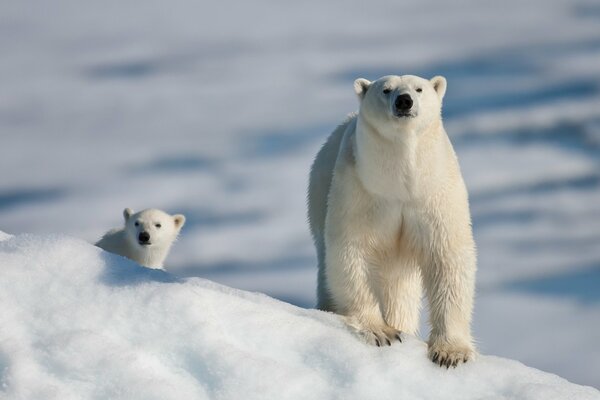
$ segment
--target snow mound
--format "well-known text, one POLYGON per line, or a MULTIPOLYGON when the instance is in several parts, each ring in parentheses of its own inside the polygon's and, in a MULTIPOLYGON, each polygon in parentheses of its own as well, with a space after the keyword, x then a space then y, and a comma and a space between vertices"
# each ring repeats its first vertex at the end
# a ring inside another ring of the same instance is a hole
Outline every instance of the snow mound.
POLYGON ((600 392, 592 388, 575 385, 559 377, 530 368, 514 361, 483 355, 477 361, 449 370, 439 368, 426 359, 426 345, 412 336, 388 349, 366 346, 346 330, 339 318, 332 314, 298 308, 260 294, 236 290, 201 279, 179 279, 162 271, 145 269, 123 258, 105 252, 83 241, 63 236, 7 235, 0 233, 0 397, 4 399, 254 399, 372 399, 399 398, 422 399, 471 399, 492 398, 529 399, 600 399, 600 392))

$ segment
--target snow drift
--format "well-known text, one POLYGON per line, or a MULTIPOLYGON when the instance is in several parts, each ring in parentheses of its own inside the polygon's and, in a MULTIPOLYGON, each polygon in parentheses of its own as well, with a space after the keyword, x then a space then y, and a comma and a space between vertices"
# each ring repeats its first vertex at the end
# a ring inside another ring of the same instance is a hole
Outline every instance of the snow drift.
POLYGON ((332 314, 298 308, 263 295, 236 290, 201 279, 179 279, 167 273, 143 268, 123 258, 102 251, 83 241, 63 236, 22 235, 11 237, 0 232, 0 398, 7 399, 374 399, 399 398, 422 399, 470 399, 493 398, 530 399, 600 399, 600 393, 595 389, 572 384, 562 378, 533 369, 514 361, 482 355, 477 361, 449 370, 439 368, 426 359, 426 345, 411 336, 389 348, 378 348, 365 345, 347 331, 339 318, 332 314))

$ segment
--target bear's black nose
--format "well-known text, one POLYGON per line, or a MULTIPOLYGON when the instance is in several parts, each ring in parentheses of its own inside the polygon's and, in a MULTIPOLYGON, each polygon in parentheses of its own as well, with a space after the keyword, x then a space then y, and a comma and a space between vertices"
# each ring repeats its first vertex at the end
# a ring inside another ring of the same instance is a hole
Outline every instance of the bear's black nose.
POLYGON ((139 234, 138 238, 141 244, 142 243, 147 243, 150 239, 150 235, 146 232, 144 231, 139 234))
POLYGON ((395 106, 398 110, 402 111, 406 111, 410 110, 413 104, 413 100, 409 94, 401 94, 396 98, 395 102, 395 106))

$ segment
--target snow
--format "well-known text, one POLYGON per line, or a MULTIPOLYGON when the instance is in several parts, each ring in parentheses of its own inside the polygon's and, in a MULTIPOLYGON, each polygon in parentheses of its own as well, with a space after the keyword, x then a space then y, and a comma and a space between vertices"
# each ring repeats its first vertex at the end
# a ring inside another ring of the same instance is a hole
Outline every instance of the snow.
MULTIPOLYGON (((458 154, 471 198, 479 264, 473 332, 483 352, 511 358, 579 383, 600 387, 600 290, 600 141, 600 6, 592 0, 417 1, 349 0, 286 2, 225 0, 220 2, 107 0, 101 2, 59 1, 0 1, 0 230, 12 233, 65 234, 91 242, 122 222, 122 209, 155 207, 187 215, 187 223, 166 264, 174 275, 206 278, 239 289, 258 291, 305 308, 315 306, 316 258, 307 227, 305 197, 309 165, 326 136, 357 104, 351 83, 358 77, 373 79, 386 74, 446 75, 449 83, 443 110, 445 125, 458 154)), ((422 337, 429 332, 423 315, 422 337)))
POLYGON ((5 399, 273 399, 386 398, 459 399, 501 398, 520 399, 600 399, 597 389, 573 384, 557 376, 529 368, 518 362, 491 356, 481 356, 475 361, 449 370, 435 366, 426 357, 426 345, 415 337, 404 336, 404 341, 389 348, 379 348, 361 343, 334 314, 300 308, 260 294, 237 290, 198 278, 183 279, 162 271, 144 268, 124 258, 103 251, 81 240, 61 235, 0 234, 0 327, 0 398, 5 399))

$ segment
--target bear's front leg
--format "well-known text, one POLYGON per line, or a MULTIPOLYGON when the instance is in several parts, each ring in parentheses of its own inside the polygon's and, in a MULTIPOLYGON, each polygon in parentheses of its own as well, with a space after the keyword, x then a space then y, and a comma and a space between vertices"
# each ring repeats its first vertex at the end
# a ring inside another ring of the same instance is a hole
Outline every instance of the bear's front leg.
POLYGON ((424 270, 424 281, 429 302, 432 329, 428 343, 428 354, 430 359, 441 366, 455 366, 459 363, 466 362, 474 357, 475 351, 471 334, 471 320, 473 305, 476 264, 474 246, 468 241, 455 249, 447 241, 445 247, 434 251, 427 266, 424 270))
POLYGON ((390 345, 396 340, 401 341, 400 331, 390 326, 384 321, 374 285, 377 280, 373 275, 377 273, 374 267, 367 263, 360 242, 340 242, 333 240, 328 242, 326 260, 326 274, 329 292, 336 312, 344 316, 347 324, 368 343, 378 346, 390 345))

